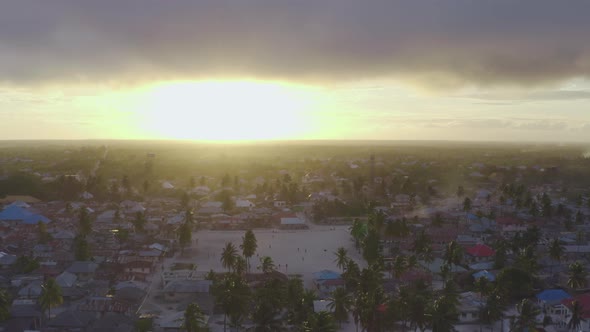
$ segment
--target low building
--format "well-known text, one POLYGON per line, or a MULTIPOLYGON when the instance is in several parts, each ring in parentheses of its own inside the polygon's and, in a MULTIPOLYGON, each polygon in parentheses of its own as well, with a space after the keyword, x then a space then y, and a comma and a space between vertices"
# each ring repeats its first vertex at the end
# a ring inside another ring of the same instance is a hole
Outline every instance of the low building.
POLYGON ((66 271, 73 274, 81 281, 87 281, 93 278, 96 271, 99 265, 90 261, 75 261, 66 271))
POLYGON ((338 288, 345 286, 345 283, 341 276, 341 274, 337 272, 329 270, 322 270, 313 274, 313 283, 316 288, 320 294, 321 298, 328 295, 338 288))
POLYGON ((300 218, 296 217, 283 217, 281 218, 280 219, 280 227, 284 229, 305 229, 308 227, 304 220, 300 218))
POLYGON ((562 301, 572 298, 570 294, 561 289, 547 289, 535 295, 538 304, 543 310, 543 311, 552 316, 557 316, 561 317, 564 313, 563 311, 564 309, 562 305, 561 306, 562 301))
POLYGON ((466 254, 470 259, 472 261, 486 261, 494 257, 495 253, 493 249, 488 246, 484 244, 477 244, 477 245, 467 248, 466 253, 466 254))
POLYGON ((165 286, 163 291, 165 300, 171 302, 175 302, 189 300, 196 298, 198 294, 209 294, 210 288, 213 282, 209 280, 175 280, 170 282, 165 286))

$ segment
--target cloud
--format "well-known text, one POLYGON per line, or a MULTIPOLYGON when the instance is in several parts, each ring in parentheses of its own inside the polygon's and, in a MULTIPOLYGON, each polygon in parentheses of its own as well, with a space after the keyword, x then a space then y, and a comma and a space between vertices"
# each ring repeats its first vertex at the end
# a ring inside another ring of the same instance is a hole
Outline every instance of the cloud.
POLYGON ((497 104, 501 105, 512 104, 509 102, 538 101, 563 101, 586 100, 590 100, 590 90, 542 90, 540 91, 535 91, 531 92, 527 91, 515 92, 487 92, 461 95, 458 97, 481 100, 491 104, 497 104))
POLYGON ((53 82, 128 82, 152 80, 245 77, 294 81, 331 83, 379 78, 396 78, 436 87, 471 85, 533 85, 590 75, 590 47, 586 41, 590 32, 590 1, 525 0, 521 1, 497 0, 402 1, 388 0, 357 1, 353 0, 299 0, 287 1, 265 0, 180 0, 170 1, 148 0, 56 0, 52 1, 10 0, 0 10, 0 80, 18 85, 53 82))
POLYGON ((470 129, 493 130, 505 129, 531 131, 548 131, 561 132, 569 130, 583 130, 587 125, 580 127, 580 124, 557 119, 545 119, 541 120, 513 118, 507 119, 485 118, 471 118, 467 119, 445 118, 437 119, 408 119, 405 122, 418 127, 446 129, 470 129))

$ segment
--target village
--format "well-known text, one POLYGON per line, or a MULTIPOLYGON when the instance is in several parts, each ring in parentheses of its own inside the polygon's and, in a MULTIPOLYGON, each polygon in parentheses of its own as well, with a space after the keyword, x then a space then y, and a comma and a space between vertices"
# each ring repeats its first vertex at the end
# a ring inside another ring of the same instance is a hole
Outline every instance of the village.
POLYGON ((2 158, 4 195, 0 200, 0 331, 110 331, 406 331, 590 331, 590 295, 587 280, 588 273, 590 197, 585 178, 576 179, 573 169, 587 169, 587 161, 581 154, 539 150, 531 151, 503 147, 449 150, 433 154, 436 148, 397 149, 385 147, 309 147, 280 152, 255 162, 227 160, 228 149, 218 158, 199 159, 210 171, 165 170, 184 162, 143 147, 124 148, 116 146, 66 147, 63 159, 79 158, 86 152, 82 169, 60 173, 39 162, 38 155, 2 158))

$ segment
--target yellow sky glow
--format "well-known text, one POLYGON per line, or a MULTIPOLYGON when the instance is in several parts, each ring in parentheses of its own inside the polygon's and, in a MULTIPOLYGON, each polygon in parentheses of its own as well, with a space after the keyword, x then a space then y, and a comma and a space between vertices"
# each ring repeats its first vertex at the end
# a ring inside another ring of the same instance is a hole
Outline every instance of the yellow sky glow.
POLYGON ((250 81, 183 81, 161 83, 141 89, 136 95, 139 101, 136 107, 137 111, 142 114, 142 126, 155 138, 178 139, 219 140, 230 141, 241 140, 288 139, 305 135, 306 127, 305 109, 313 101, 311 96, 300 89, 281 83, 250 81))

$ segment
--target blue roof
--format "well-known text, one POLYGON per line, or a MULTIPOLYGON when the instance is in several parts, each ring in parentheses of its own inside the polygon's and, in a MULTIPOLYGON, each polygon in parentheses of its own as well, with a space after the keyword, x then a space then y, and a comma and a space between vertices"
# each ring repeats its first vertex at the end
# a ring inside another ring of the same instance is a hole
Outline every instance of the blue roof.
POLYGON ((38 214, 33 214, 35 215, 32 215, 23 219, 23 223, 26 224, 37 224, 40 222, 47 224, 48 223, 52 221, 48 218, 42 215, 38 214))
POLYGON ((324 270, 317 272, 313 273, 314 277, 314 279, 319 280, 329 280, 340 279, 341 277, 342 276, 338 273, 334 271, 328 270, 324 270))
POLYGON ((485 278, 490 281, 495 281, 495 276, 493 273, 486 271, 488 270, 482 270, 484 271, 480 271, 473 274, 471 275, 476 279, 478 279, 482 277, 485 278))
POLYGON ((48 223, 52 221, 45 216, 38 214, 34 213, 22 207, 15 205, 8 205, 4 210, 0 212, 0 220, 9 221, 14 221, 16 220, 21 221, 25 224, 36 224, 39 222, 48 223))
POLYGON ((0 213, 0 220, 23 220, 28 217, 29 217, 34 214, 33 213, 21 207, 14 205, 9 205, 1 212, 0 213))
POLYGON ((550 290, 545 290, 538 294, 536 296, 537 299, 543 301, 550 303, 557 303, 562 302, 560 301, 573 297, 562 289, 548 289, 550 290))

